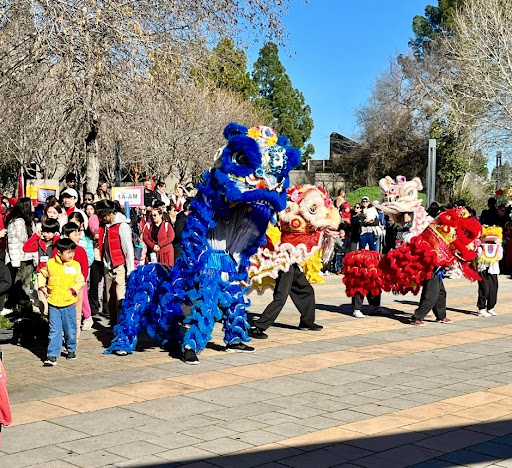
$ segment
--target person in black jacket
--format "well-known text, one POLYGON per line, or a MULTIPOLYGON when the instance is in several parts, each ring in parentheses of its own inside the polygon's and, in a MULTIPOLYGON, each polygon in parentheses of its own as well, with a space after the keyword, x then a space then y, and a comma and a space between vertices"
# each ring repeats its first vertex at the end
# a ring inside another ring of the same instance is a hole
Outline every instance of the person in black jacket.
POLYGON ((154 190, 153 189, 153 184, 151 180, 148 180, 144 181, 144 206, 152 208, 153 202, 153 201, 158 200, 157 196, 154 190))
POLYGON ((0 315, 4 315, 8 311, 4 309, 4 305, 6 292, 9 290, 12 284, 11 277, 9 270, 5 264, 5 255, 0 249, 0 315))
POLYGON ((183 211, 179 212, 176 217, 176 220, 174 224, 174 228, 175 236, 173 241, 174 251, 174 260, 177 260, 181 254, 181 245, 182 235, 185 224, 187 217, 190 213, 190 204, 193 198, 188 198, 183 205, 183 211))
POLYGON ((362 211, 362 206, 358 203, 354 205, 354 212, 352 216, 351 223, 352 228, 351 232, 350 241, 350 251, 354 251, 359 249, 359 245, 361 233, 361 228, 365 217, 362 211))

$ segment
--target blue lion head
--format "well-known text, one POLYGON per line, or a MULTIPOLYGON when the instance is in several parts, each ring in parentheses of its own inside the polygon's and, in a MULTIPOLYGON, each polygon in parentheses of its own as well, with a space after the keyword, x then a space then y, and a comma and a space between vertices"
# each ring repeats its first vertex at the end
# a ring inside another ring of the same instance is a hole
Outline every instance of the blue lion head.
POLYGON ((241 203, 253 205, 266 205, 276 212, 283 210, 286 206, 286 190, 289 186, 289 172, 300 163, 301 156, 300 151, 289 145, 288 139, 284 137, 278 137, 272 128, 263 126, 249 128, 235 123, 229 123, 224 130, 224 136, 227 142, 220 155, 212 175, 217 183, 222 189, 226 202, 231 203, 241 203))

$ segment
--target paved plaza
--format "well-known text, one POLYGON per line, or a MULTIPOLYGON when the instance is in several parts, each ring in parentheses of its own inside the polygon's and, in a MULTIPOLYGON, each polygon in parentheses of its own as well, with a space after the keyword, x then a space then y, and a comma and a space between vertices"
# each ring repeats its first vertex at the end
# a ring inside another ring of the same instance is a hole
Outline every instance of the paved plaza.
MULTIPOLYGON (((502 275, 496 317, 482 318, 474 316, 477 286, 464 280, 446 280, 451 324, 436 324, 429 314, 425 328, 407 325, 419 297, 384 294, 383 303, 391 315, 354 319, 339 276, 328 276, 324 285, 316 285, 317 322, 324 326, 323 332, 298 331, 298 313, 290 300, 266 340, 252 340, 257 352, 250 354, 225 353, 219 324, 199 366, 188 366, 156 347, 148 348, 127 357, 108 356, 101 353, 110 340, 105 323, 97 323, 94 330, 81 333, 76 361, 59 360, 56 368, 41 367, 42 347, 4 346, 14 424, 4 430, 0 467, 168 467, 186 464, 191 468, 236 467, 407 467, 430 468, 460 466, 483 467, 512 467, 512 280, 502 275)), ((251 293, 251 313, 257 314, 272 300, 270 291, 260 296, 251 293)))

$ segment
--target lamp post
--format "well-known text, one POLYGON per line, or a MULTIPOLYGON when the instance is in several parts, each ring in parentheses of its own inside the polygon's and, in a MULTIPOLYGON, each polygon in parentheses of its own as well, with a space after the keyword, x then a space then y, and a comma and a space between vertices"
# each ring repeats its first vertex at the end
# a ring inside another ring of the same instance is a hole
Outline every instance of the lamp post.
POLYGON ((428 159, 427 174, 427 185, 426 189, 427 195, 427 208, 435 201, 436 191, 436 139, 429 139, 428 159))

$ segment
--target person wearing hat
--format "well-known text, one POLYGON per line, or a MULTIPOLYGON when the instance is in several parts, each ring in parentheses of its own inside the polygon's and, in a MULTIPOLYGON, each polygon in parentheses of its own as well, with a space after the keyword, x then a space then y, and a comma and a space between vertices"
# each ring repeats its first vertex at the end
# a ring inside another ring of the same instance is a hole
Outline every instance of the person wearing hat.
POLYGON ((75 189, 71 188, 66 188, 61 194, 62 203, 65 209, 66 215, 68 217, 74 212, 79 212, 82 216, 84 220, 84 229, 87 229, 88 225, 88 218, 86 214, 81 210, 76 207, 79 195, 75 189))
POLYGON ((77 206, 81 206, 81 198, 79 193, 78 186, 76 179, 76 175, 73 173, 68 173, 66 176, 65 180, 66 184, 66 189, 74 189, 77 193, 77 203, 76 201, 77 206))
POLYGON ((377 250, 376 242, 377 236, 377 232, 379 223, 378 218, 378 213, 375 207, 370 204, 369 197, 363 195, 361 202, 362 212, 364 213, 365 217, 362 223, 361 230, 360 244, 359 249, 364 250, 367 244, 369 249, 373 251, 377 250))
MULTIPOLYGON (((370 204, 369 197, 363 196, 361 200, 361 206, 364 217, 361 225, 360 246, 359 244, 360 249, 365 249, 367 244, 370 251, 377 251, 377 239, 379 222, 378 213, 375 207, 370 204)), ((364 318, 365 316, 361 311, 364 299, 364 297, 359 292, 352 298, 353 316, 357 318, 364 318)), ((366 297, 369 303, 372 307, 372 313, 380 313, 384 310, 380 307, 381 295, 376 296, 368 295, 366 297)))

